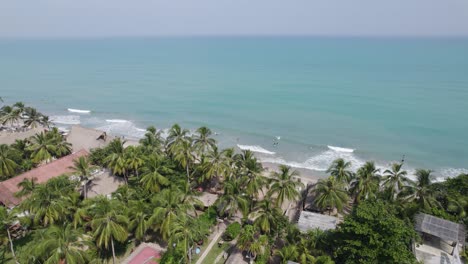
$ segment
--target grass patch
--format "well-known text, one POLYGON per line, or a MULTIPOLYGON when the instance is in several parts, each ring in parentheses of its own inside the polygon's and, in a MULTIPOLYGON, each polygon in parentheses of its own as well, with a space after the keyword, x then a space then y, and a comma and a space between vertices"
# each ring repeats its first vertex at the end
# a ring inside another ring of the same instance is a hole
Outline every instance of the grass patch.
MULTIPOLYGON (((210 252, 207 255, 204 260, 204 263, 212 263, 214 264, 216 259, 218 256, 219 255, 229 248, 230 244, 231 243, 227 242, 224 243, 220 246, 218 246, 219 241, 223 240, 220 238, 212 248, 210 252)), ((222 257, 221 260, 224 260, 222 257)), ((222 261, 221 263, 223 263, 222 261)))

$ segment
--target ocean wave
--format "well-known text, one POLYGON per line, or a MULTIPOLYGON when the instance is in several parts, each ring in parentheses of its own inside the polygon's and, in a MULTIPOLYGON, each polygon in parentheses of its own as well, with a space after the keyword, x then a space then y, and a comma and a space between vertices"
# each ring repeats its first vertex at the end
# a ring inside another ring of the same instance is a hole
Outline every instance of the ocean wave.
POLYGON ((69 132, 69 128, 61 126, 57 126, 57 128, 59 131, 68 133, 69 132))
POLYGON ((68 108, 67 110, 70 112, 76 113, 87 114, 91 113, 91 110, 84 110, 76 109, 68 108))
POLYGON ((464 168, 442 168, 440 171, 440 177, 438 177, 444 179, 448 178, 452 178, 457 176, 461 174, 468 174, 468 169, 464 168))
POLYGON ((106 122, 111 123, 131 123, 131 121, 120 119, 106 119, 106 122))
POLYGON ((322 172, 327 170, 334 160, 341 158, 347 161, 351 161, 351 170, 355 171, 356 170, 365 163, 365 162, 354 155, 350 152, 339 152, 332 150, 327 150, 313 156, 302 162, 292 161, 288 161, 282 158, 278 157, 261 157, 260 160, 264 162, 287 165, 295 168, 310 169, 308 170, 320 171, 322 172))
POLYGON ((275 153, 275 152, 270 151, 263 148, 259 146, 242 145, 238 144, 236 145, 242 150, 249 150, 253 152, 261 153, 270 155, 274 155, 275 153))
POLYGON ((147 130, 137 127, 133 122, 126 120, 112 119, 110 120, 106 120, 107 123, 105 125, 97 127, 96 129, 104 131, 110 134, 126 136, 126 137, 135 138, 142 138, 147 130))
POLYGON ((354 151, 354 149, 346 148, 339 147, 333 146, 328 145, 327 147, 331 150, 337 151, 338 152, 353 153, 354 151))
POLYGON ((74 115, 56 115, 54 116, 50 116, 50 120, 52 123, 70 125, 76 125, 80 124, 80 116, 74 115))

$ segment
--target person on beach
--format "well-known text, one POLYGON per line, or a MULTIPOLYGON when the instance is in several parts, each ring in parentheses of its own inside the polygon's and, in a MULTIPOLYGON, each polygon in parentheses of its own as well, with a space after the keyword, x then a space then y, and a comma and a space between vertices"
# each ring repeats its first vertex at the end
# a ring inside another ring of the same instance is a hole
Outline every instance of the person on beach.
POLYGON ((107 138, 107 136, 106 132, 104 132, 95 140, 103 140, 105 142, 107 138))

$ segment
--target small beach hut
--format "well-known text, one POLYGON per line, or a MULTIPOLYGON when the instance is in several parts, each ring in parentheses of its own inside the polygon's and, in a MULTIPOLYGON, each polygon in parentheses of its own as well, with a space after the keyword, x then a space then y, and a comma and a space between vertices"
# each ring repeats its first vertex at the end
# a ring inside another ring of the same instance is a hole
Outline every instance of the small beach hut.
POLYGON ((461 263, 459 255, 460 251, 464 248, 465 244, 466 234, 465 229, 463 225, 430 215, 422 213, 420 213, 415 216, 415 230, 420 233, 423 240, 422 244, 413 246, 414 252, 417 259, 425 263, 461 263))
POLYGON ((297 225, 298 225, 299 230, 302 232, 306 232, 310 230, 317 229, 317 228, 325 231, 328 230, 336 229, 337 224, 339 223, 339 219, 336 217, 306 211, 302 211, 300 214, 297 225))

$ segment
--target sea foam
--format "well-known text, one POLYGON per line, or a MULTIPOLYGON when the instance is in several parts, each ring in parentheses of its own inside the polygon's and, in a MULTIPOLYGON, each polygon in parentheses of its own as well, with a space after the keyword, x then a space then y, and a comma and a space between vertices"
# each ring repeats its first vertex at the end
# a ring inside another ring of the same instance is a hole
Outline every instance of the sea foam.
POLYGON ((80 124, 80 116, 74 115, 56 115, 54 116, 50 116, 50 121, 57 124, 72 125, 76 125, 80 124))
POLYGON ((282 164, 296 168, 308 169, 318 171, 326 171, 335 159, 341 158, 347 161, 350 161, 352 165, 350 170, 356 170, 365 163, 365 162, 354 155, 350 152, 340 152, 333 150, 326 150, 310 157, 304 161, 294 161, 286 160, 280 157, 262 157, 259 159, 263 162, 273 163, 278 164, 282 164))
POLYGON ((83 114, 87 114, 91 113, 91 110, 84 110, 76 109, 68 108, 67 110, 70 112, 83 114))
POLYGON ((332 150, 339 152, 352 153, 354 152, 354 149, 346 148, 339 147, 333 146, 328 145, 327 147, 332 150))
POLYGON ((255 145, 254 146, 248 145, 243 145, 237 144, 238 147, 242 150, 249 150, 253 152, 261 153, 270 155, 274 155, 276 153, 271 151, 270 151, 263 148, 259 146, 255 145))
POLYGON ((106 122, 111 123, 131 123, 131 121, 120 119, 106 119, 106 122))
POLYGON ((102 130, 105 131, 110 134, 121 135, 127 136, 133 138, 142 138, 147 130, 138 127, 132 122, 128 120, 112 119, 108 119, 107 121, 106 119, 106 124, 101 126, 97 127, 98 130, 102 130))

